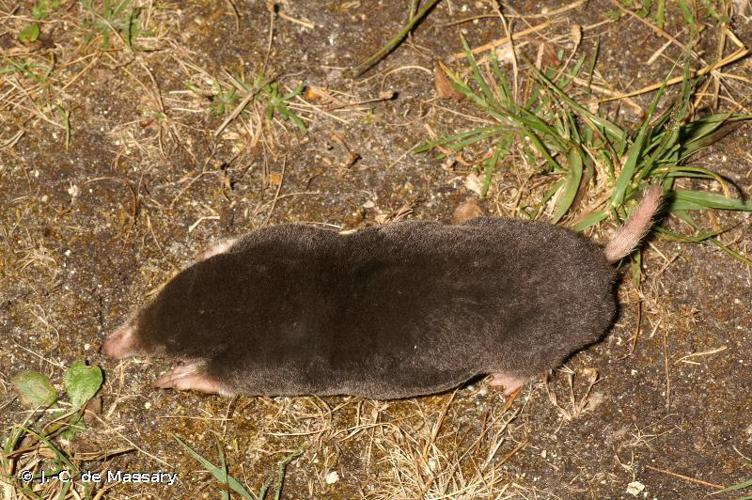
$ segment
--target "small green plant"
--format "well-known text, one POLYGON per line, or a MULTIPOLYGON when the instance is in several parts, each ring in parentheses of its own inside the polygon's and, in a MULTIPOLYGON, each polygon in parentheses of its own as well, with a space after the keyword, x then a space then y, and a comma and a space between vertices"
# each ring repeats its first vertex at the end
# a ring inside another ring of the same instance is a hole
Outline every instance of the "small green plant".
MULTIPOLYGON (((590 207, 571 225, 580 232, 610 217, 620 222, 626 217, 633 200, 639 197, 639 192, 647 184, 661 184, 668 200, 666 212, 678 217, 695 230, 694 235, 686 236, 660 230, 660 235, 685 241, 710 241, 731 255, 750 264, 750 260, 725 247, 716 237, 720 232, 702 231, 689 212, 710 209, 752 211, 752 204, 731 197, 728 181, 705 167, 692 164, 691 160, 699 151, 720 139, 732 124, 751 119, 749 115, 730 113, 713 114, 697 118, 693 116, 691 101, 700 79, 691 79, 686 67, 679 97, 660 114, 657 110, 665 95, 665 87, 659 90, 648 109, 645 118, 636 130, 629 130, 576 102, 566 90, 583 63, 579 61, 571 72, 542 72, 532 67, 530 74, 535 84, 529 98, 522 105, 515 102, 505 75, 492 51, 488 72, 485 76, 463 39, 467 58, 471 71, 471 82, 466 83, 455 73, 446 71, 455 89, 463 95, 488 118, 489 124, 423 144, 417 151, 443 150, 442 157, 474 145, 491 143, 490 152, 482 162, 479 170, 485 173, 482 196, 486 194, 493 173, 516 145, 532 164, 542 164, 544 172, 554 179, 542 202, 555 199, 552 218, 554 223, 571 214, 577 194, 588 188, 586 180, 598 178, 607 179, 607 192, 596 193, 596 204, 590 207), (674 185, 679 178, 718 182, 724 195, 702 190, 683 189, 674 185)), ((542 209, 528 216, 541 216, 542 209)))
MULTIPOLYGON (((228 474, 223 448, 219 442, 216 443, 217 451, 220 463, 216 465, 201 455, 182 440, 178 436, 174 436, 177 442, 217 480, 221 485, 222 490, 221 497, 228 500, 230 499, 230 491, 237 493, 242 498, 249 500, 264 500, 267 496, 271 481, 264 482, 257 496, 253 495, 238 481, 233 477, 228 474)), ((279 463, 275 485, 274 500, 280 500, 287 465, 303 453, 299 451, 288 456, 279 463)))
POLYGON ((32 8, 32 16, 36 21, 23 27, 19 33, 18 38, 22 43, 31 43, 36 41, 39 37, 41 33, 41 26, 39 21, 41 21, 48 18, 53 9, 57 9, 60 4, 60 0, 37 0, 32 8))
POLYGON ((29 58, 17 59, 8 57, 4 57, 0 66, 0 76, 7 74, 19 74, 26 78, 33 80, 38 83, 44 83, 48 81, 49 76, 52 72, 54 68, 53 60, 46 64, 42 63, 39 58, 29 58))
POLYGON ((306 133, 306 128, 305 123, 295 112, 290 109, 289 104, 292 99, 302 94, 305 87, 302 83, 290 92, 285 94, 281 91, 279 82, 268 78, 263 74, 254 78, 251 82, 247 82, 241 77, 231 77, 235 86, 243 90, 246 95, 253 95, 255 102, 260 104, 263 109, 263 114, 267 121, 271 120, 277 113, 296 126, 301 132, 306 133))
POLYGON ((94 0, 80 0, 85 11, 90 15, 86 24, 93 33, 87 36, 87 41, 98 35, 102 37, 101 48, 106 49, 111 48, 111 37, 113 33, 124 41, 128 48, 132 49, 135 38, 145 33, 139 21, 140 9, 132 6, 132 0, 122 0, 115 2, 108 0, 103 0, 100 7, 96 6, 94 0))
POLYGON ((206 93, 201 91, 198 85, 189 82, 185 84, 188 89, 197 94, 210 99, 209 111, 216 115, 224 115, 232 113, 242 104, 241 112, 250 109, 256 111, 268 123, 277 115, 290 122, 304 134, 307 130, 305 123, 290 107, 290 102, 296 97, 301 95, 305 89, 305 85, 301 83, 289 93, 284 93, 279 82, 262 75, 256 76, 250 82, 243 75, 239 76, 230 76, 230 84, 224 86, 217 82, 213 82, 211 93, 206 93))
POLYGON ((210 110, 212 114, 221 116, 231 112, 237 105, 239 101, 237 90, 234 88, 224 88, 216 81, 213 86, 211 99, 210 110))
MULTIPOLYGON (((3 439, 0 457, 0 472, 5 482, 31 498, 49 497, 51 488, 57 488, 57 498, 65 498, 74 484, 70 481, 45 481, 65 474, 66 479, 76 478, 79 473, 79 464, 67 451, 67 443, 79 432, 85 429, 84 408, 99 390, 103 382, 103 375, 100 368, 77 360, 63 374, 63 385, 67 402, 63 402, 47 376, 35 371, 24 371, 15 375, 11 381, 22 403, 32 410, 24 422, 14 425, 3 439)), ((89 496, 91 485, 80 485, 85 497, 89 496)))
MULTIPOLYGON (((696 31, 700 28, 700 24, 697 19, 697 14, 704 14, 719 22, 728 22, 728 18, 724 15, 720 15, 719 11, 723 12, 723 0, 702 0, 698 2, 683 0, 677 1, 682 18, 687 26, 696 31), (702 4, 702 10, 695 5, 702 4)), ((661 30, 665 27, 667 8, 667 4, 666 0, 643 0, 640 8, 635 12, 641 17, 652 20, 661 30)), ((624 1, 625 8, 630 8, 634 7, 633 2, 624 1)))

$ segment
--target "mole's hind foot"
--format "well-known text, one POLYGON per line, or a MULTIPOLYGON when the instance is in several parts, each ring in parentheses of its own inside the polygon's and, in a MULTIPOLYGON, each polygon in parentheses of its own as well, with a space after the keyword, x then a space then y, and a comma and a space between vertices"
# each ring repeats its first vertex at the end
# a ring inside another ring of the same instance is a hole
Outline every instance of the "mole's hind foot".
POLYGON ((179 390, 195 390, 200 392, 225 396, 233 396, 235 393, 215 378, 205 372, 205 362, 194 362, 178 366, 159 377, 154 383, 154 387, 167 389, 171 388, 179 390))
POLYGON ((526 383, 527 379, 504 373, 492 373, 492 379, 489 385, 492 387, 504 387, 504 394, 508 397, 526 383))

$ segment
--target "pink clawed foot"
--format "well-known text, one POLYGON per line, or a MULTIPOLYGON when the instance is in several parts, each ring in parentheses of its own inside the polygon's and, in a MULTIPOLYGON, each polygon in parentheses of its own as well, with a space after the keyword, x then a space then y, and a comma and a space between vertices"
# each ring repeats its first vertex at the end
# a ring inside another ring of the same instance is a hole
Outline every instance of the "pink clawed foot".
POLYGON ((224 240, 214 245, 202 253, 198 256, 197 261, 202 261, 219 254, 227 251, 237 240, 237 238, 230 239, 224 240))
POLYGON ((160 377, 154 382, 153 386, 158 388, 184 390, 194 390, 205 393, 214 394, 219 394, 225 396, 233 396, 234 392, 228 389, 217 380, 204 372, 204 362, 194 362, 175 367, 160 377))
POLYGON ((527 379, 513 376, 503 373, 494 373, 489 385, 492 387, 504 387, 504 393, 506 396, 510 396, 524 385, 527 379))
POLYGON ((121 359, 139 354, 139 346, 134 333, 134 328, 127 322, 106 337, 101 347, 101 352, 110 358, 121 359))
POLYGON ((452 218, 452 224, 461 224, 466 221, 485 215, 475 198, 468 198, 454 210, 452 218))

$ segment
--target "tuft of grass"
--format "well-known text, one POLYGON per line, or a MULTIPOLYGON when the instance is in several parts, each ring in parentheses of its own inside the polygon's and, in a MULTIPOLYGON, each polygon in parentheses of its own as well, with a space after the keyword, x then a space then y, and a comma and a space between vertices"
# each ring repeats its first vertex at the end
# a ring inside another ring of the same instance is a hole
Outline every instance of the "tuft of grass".
POLYGON ((263 74, 258 75, 251 78, 241 75, 228 75, 228 81, 224 84, 217 81, 213 81, 211 91, 203 91, 200 86, 191 82, 185 82, 186 88, 197 95, 209 99, 209 113, 216 115, 228 115, 226 120, 214 135, 218 135, 233 120, 243 113, 249 114, 257 127, 269 128, 274 120, 278 117, 293 124, 301 132, 306 134, 307 128, 305 123, 292 107, 292 101, 302 94, 306 86, 302 83, 289 92, 283 90, 280 82, 263 74))
POLYGON ((111 46, 111 35, 114 34, 121 39, 129 49, 133 49, 133 43, 136 37, 145 34, 144 29, 139 22, 140 9, 132 6, 132 0, 122 0, 115 2, 108 0, 103 0, 98 7, 93 0, 81 0, 81 5, 88 15, 87 26, 91 32, 87 37, 88 42, 96 36, 101 37, 101 48, 108 50, 111 46))
POLYGON ((81 361, 76 361, 64 372, 63 381, 67 402, 61 402, 55 389, 46 375, 33 371, 24 371, 16 374, 11 381, 22 403, 32 410, 23 422, 14 425, 3 438, 0 453, 0 475, 7 486, 29 498, 64 498, 68 495, 91 498, 94 486, 90 483, 77 481, 81 468, 81 460, 73 457, 69 444, 75 435, 85 429, 84 414, 86 406, 98 392, 103 382, 103 375, 100 367, 87 365, 81 361), (58 477, 62 480, 51 480, 58 477))
POLYGON ((219 82, 214 82, 210 99, 210 103, 209 110, 211 114, 221 116, 231 112, 237 105, 239 101, 237 90, 231 87, 227 88, 223 87, 219 82))
MULTIPOLYGON (((632 130, 577 102, 567 91, 573 76, 579 73, 584 59, 576 63, 573 72, 540 71, 532 66, 529 74, 533 82, 529 97, 521 103, 516 102, 510 91, 510 85, 492 51, 485 73, 463 39, 470 75, 467 82, 454 72, 446 71, 456 90, 485 115, 489 124, 424 143, 417 149, 420 153, 439 149, 440 158, 472 146, 490 144, 490 152, 478 167, 485 175, 483 196, 497 167, 511 156, 515 147, 533 164, 537 164, 552 180, 542 203, 552 202, 551 222, 556 223, 575 214, 575 200, 591 189, 595 202, 570 223, 575 230, 584 231, 609 218, 619 222, 624 220, 646 186, 652 184, 660 184, 668 201, 664 211, 686 222, 694 232, 690 235, 679 235, 664 229, 657 230, 660 235, 689 242, 711 241, 733 256, 749 264, 750 260, 725 247, 717 238, 719 233, 705 231, 692 219, 691 212, 701 210, 725 210, 752 211, 752 203, 731 197, 730 183, 720 175, 692 161, 699 152, 719 140, 735 126, 752 116, 738 113, 719 113, 696 117, 691 103, 701 79, 691 77, 689 68, 685 65, 682 85, 678 96, 659 113, 658 108, 666 99, 665 85, 658 90, 640 124, 632 130), (723 195, 709 191, 683 188, 676 182, 689 179, 716 184, 722 189, 723 195)), ((542 209, 527 215, 536 218, 542 214, 542 209)))
POLYGON ((0 67, 0 76, 7 75, 17 74, 29 79, 37 83, 43 83, 47 82, 54 68, 52 61, 48 61, 40 62, 40 58, 17 58, 3 57, 0 67))
POLYGON ((242 77, 232 77, 233 84, 242 91, 246 96, 254 96, 253 100, 263 108, 263 115, 267 121, 271 121, 275 115, 279 115, 289 121, 303 133, 307 131, 305 124, 301 118, 290 108, 290 102, 296 97, 301 95, 305 88, 304 84, 300 84, 290 92, 285 93, 281 90, 280 83, 262 74, 257 76, 249 82, 242 77))
MULTIPOLYGON (((681 18, 695 35, 701 28, 701 23, 697 17, 706 16, 719 23, 725 23, 729 21, 728 17, 722 13, 727 11, 727 2, 723 0, 701 0, 700 2, 683 0, 676 0, 679 12, 670 14, 677 18, 681 18)), ((630 0, 622 0, 623 9, 638 9, 634 12, 641 17, 652 22, 660 29, 665 29, 667 15, 667 7, 672 6, 665 0, 643 0, 640 6, 630 0)), ((617 19, 623 14, 618 8, 609 12, 609 17, 617 19)))
POLYGON ((58 8, 60 5, 60 0, 37 0, 32 7, 32 16, 35 21, 24 26, 20 31, 17 38, 23 43, 33 43, 38 39, 41 33, 41 25, 40 21, 47 19, 53 10, 58 8))
MULTIPOLYGON (((173 436, 177 442, 217 480, 221 486, 221 498, 229 500, 231 490, 247 500, 262 500, 266 499, 271 483, 271 481, 264 482, 257 495, 252 494, 237 480, 228 474, 223 448, 219 442, 216 443, 217 451, 219 458, 219 465, 216 465, 201 455, 177 436, 173 436)), ((301 450, 288 456, 279 463, 275 485, 274 500, 280 500, 287 466, 294 460, 302 454, 301 450)))

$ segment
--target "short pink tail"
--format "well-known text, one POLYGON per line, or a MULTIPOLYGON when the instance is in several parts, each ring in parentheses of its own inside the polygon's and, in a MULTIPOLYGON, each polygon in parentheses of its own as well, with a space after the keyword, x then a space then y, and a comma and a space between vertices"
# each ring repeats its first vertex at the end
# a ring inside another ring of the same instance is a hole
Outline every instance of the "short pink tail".
POLYGON ((626 222, 616 233, 606 246, 604 251, 606 259, 610 263, 615 263, 630 254, 648 232, 652 224, 652 219, 661 203, 662 195, 662 187, 654 185, 647 189, 639 205, 632 213, 626 222))

